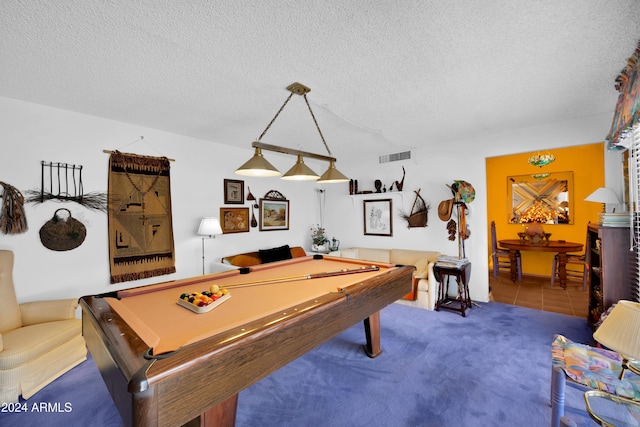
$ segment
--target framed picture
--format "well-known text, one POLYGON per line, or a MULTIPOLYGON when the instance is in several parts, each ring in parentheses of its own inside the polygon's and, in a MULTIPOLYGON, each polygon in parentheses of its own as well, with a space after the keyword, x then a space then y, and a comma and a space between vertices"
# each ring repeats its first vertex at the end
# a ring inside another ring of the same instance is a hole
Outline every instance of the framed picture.
POLYGON ((220 210, 221 226, 223 234, 244 232, 248 232, 250 223, 249 216, 249 208, 234 208, 222 207, 220 210))
POLYGON ((238 180, 224 179, 224 204, 244 204, 244 181, 238 180))
POLYGON ((392 236, 392 199, 382 199, 378 200, 363 200, 364 214, 364 235, 388 236, 392 236))
POLYGON ((276 200, 260 199, 260 231, 283 230, 289 230, 289 200, 276 200))

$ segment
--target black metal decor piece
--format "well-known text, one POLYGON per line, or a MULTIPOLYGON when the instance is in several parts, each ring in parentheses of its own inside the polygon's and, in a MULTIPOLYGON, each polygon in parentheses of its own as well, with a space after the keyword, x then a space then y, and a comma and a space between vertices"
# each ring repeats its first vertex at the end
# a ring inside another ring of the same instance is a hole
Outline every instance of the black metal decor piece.
POLYGON ((48 200, 65 201, 75 202, 89 209, 107 212, 107 205, 108 197, 106 192, 93 192, 85 194, 82 179, 82 172, 83 166, 79 165, 57 162, 51 162, 41 161, 41 188, 38 190, 28 190, 25 202, 30 203, 43 203, 48 200))

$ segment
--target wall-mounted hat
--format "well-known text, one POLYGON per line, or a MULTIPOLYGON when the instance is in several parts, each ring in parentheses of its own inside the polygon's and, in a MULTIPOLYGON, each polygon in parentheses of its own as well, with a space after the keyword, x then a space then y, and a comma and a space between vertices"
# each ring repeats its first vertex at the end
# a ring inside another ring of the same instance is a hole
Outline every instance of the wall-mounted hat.
POLYGON ((456 180, 455 185, 456 190, 459 195, 461 201, 465 203, 471 203, 475 198, 475 191, 472 185, 466 181, 456 180))
POLYGON ((452 211, 455 199, 452 198, 447 200, 441 201, 438 207, 438 215, 440 219, 441 220, 446 222, 447 221, 451 218, 452 211))

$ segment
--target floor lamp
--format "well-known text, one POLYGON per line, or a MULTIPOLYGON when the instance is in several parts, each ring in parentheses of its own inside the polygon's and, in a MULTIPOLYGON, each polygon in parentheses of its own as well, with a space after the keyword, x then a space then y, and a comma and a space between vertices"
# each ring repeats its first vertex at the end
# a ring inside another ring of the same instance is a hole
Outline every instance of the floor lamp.
POLYGON ((219 235, 223 233, 219 222, 217 218, 211 217, 204 217, 201 221, 197 234, 202 236, 202 274, 205 275, 205 236, 208 236, 208 238, 215 238, 215 235, 219 235))

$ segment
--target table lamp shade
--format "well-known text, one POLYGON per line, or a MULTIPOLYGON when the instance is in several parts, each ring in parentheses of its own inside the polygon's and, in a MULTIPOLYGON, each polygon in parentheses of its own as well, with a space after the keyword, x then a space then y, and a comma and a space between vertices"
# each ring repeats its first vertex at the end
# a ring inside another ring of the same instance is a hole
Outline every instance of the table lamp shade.
POLYGON ((204 235, 209 236, 218 235, 222 234, 222 230, 219 222, 217 218, 211 217, 202 218, 197 234, 200 235, 204 235))
POLYGON ((630 359, 640 359, 640 304, 635 302, 624 300, 620 300, 614 307, 604 320, 593 336, 596 341, 630 359))
POLYGON ((611 188, 605 187, 600 187, 583 200, 587 201, 610 204, 620 204, 620 200, 616 193, 611 188))

